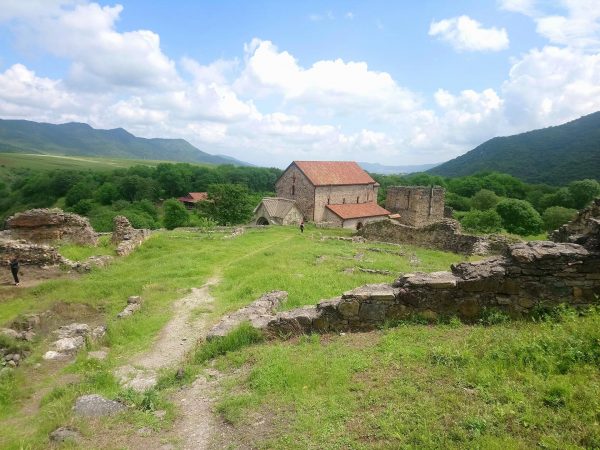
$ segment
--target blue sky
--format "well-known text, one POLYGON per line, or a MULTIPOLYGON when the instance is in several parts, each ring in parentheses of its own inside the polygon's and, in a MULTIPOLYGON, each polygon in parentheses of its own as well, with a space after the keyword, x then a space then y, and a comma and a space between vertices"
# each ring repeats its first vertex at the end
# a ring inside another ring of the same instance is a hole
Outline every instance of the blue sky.
POLYGON ((227 154, 256 164, 284 166, 294 159, 344 159, 394 164, 414 164, 444 161, 464 153, 489 138, 562 123, 600 109, 600 2, 589 0, 424 1, 301 1, 149 1, 93 2, 85 0, 0 0, 0 117, 52 122, 83 121, 100 128, 123 127, 143 137, 182 137, 207 152, 227 154))

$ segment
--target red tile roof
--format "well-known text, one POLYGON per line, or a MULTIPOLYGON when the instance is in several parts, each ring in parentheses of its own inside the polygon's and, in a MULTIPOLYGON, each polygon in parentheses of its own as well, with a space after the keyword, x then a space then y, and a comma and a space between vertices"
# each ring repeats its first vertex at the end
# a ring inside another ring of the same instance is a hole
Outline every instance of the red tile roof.
POLYGON ((191 192, 187 195, 183 197, 179 197, 178 200, 182 202, 192 203, 196 203, 198 202, 207 200, 207 192, 191 192))
POLYGON ((294 161, 293 163, 302 171, 314 186, 333 185, 375 184, 376 183, 356 162, 346 161, 294 161))
POLYGON ((366 217, 386 216, 391 213, 373 201, 368 203, 327 205, 325 206, 338 216, 343 219, 361 218, 366 217))

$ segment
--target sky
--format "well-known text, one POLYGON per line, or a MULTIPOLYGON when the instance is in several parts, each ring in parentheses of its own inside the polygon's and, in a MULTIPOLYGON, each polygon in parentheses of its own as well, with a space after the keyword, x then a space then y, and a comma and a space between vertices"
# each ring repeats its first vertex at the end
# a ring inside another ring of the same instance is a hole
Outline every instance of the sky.
POLYGON ((78 0, 0 0, 0 118, 57 123, 76 121, 105 129, 121 127, 140 137, 183 138, 207 153, 228 155, 257 165, 285 167, 293 160, 353 160, 392 165, 436 163, 455 158, 491 138, 564 123, 600 109, 600 0, 514 0, 334 1, 124 0, 117 2, 78 0))

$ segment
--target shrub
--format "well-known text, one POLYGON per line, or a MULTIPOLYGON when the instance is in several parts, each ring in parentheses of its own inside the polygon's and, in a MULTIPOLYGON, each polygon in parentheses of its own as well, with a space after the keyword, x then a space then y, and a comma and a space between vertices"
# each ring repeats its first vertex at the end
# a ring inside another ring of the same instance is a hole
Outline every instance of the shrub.
POLYGON ((542 217, 544 224, 544 229, 547 231, 551 231, 556 229, 562 225, 569 221, 577 214, 577 210, 558 206, 554 206, 546 209, 543 214, 542 217))
POLYGON ((494 210, 489 210, 483 211, 473 210, 468 212, 462 217, 461 222, 462 226, 467 230, 476 232, 491 233, 501 231, 502 227, 502 220, 499 214, 494 210))
POLYGON ((522 235, 527 235, 539 233, 542 229, 543 223, 539 214, 532 206, 529 202, 523 200, 513 199, 504 199, 497 205, 496 210, 502 219, 502 224, 504 229, 511 233, 522 235))
POLYGON ((492 209, 499 203, 500 199, 493 191, 486 189, 481 189, 472 197, 471 202, 472 207, 478 210, 482 211, 492 209))
POLYGON ((471 208, 471 201, 469 198, 461 196, 457 194, 452 192, 448 192, 446 196, 446 205, 458 211, 469 211, 471 208))
POLYGON ((164 215, 163 220, 164 226, 168 229, 172 229, 186 225, 189 219, 189 215, 185 207, 182 203, 175 199, 169 199, 164 202, 164 215))

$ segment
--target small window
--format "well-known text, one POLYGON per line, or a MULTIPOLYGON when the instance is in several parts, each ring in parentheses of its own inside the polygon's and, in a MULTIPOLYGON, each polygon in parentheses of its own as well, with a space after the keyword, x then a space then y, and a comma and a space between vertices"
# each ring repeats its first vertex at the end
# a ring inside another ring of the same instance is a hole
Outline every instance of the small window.
POLYGON ((295 194, 295 185, 292 185, 291 194, 293 197, 295 194))
POLYGON ((327 202, 328 206, 330 203, 330 197, 328 197, 327 202))
POLYGON ((343 204, 347 203, 346 202, 344 197, 343 200, 343 204))
POLYGON ((356 201, 357 205, 359 202, 359 196, 357 196, 356 201))

